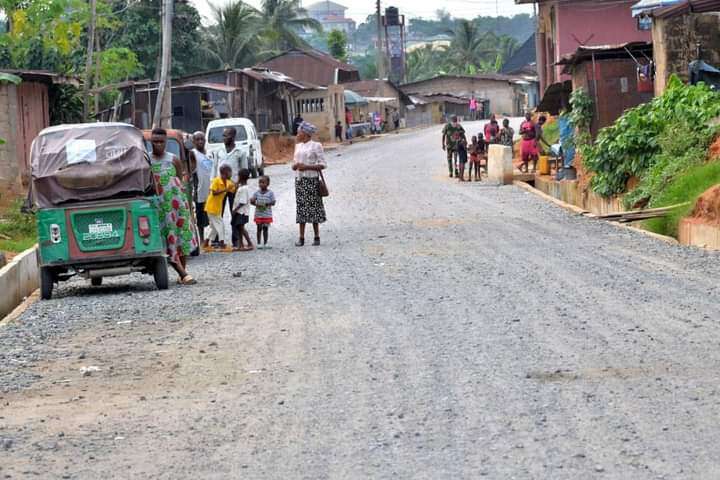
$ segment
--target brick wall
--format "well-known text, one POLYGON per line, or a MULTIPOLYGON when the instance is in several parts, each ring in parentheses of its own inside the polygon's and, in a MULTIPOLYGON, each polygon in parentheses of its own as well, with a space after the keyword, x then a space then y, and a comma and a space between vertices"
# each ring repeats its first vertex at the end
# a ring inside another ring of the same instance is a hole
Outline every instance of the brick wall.
POLYGON ((713 13, 688 14, 675 17, 655 19, 653 27, 654 58, 656 65, 655 94, 660 95, 664 92, 671 74, 676 74, 684 81, 688 81, 689 74, 688 65, 691 61, 696 60, 697 44, 701 46, 701 60, 717 67, 720 65, 720 13, 713 13))
POLYGON ((9 84, 0 84, 0 138, 4 139, 6 143, 0 146, 0 203, 6 203, 11 196, 23 194, 21 187, 19 167, 17 161, 17 151, 16 147, 17 137, 17 89, 15 85, 9 84))

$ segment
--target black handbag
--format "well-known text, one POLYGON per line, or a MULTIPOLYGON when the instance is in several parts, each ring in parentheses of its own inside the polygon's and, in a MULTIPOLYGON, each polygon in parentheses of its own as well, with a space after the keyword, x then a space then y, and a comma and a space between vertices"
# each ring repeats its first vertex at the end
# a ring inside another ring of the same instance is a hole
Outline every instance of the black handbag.
POLYGON ((328 197, 329 195, 329 190, 322 171, 320 169, 319 174, 318 192, 321 197, 328 197))

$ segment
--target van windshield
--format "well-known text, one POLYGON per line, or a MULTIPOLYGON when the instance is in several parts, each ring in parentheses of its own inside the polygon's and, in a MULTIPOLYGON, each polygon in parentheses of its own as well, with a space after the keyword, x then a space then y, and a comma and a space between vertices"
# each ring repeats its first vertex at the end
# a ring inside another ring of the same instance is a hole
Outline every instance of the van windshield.
POLYGON ((248 138, 247 132, 244 126, 240 125, 229 125, 225 126, 220 126, 211 128, 208 134, 207 142, 211 144, 216 144, 223 143, 223 132, 226 128, 233 127, 236 129, 237 133, 236 138, 236 142, 246 141, 248 138))

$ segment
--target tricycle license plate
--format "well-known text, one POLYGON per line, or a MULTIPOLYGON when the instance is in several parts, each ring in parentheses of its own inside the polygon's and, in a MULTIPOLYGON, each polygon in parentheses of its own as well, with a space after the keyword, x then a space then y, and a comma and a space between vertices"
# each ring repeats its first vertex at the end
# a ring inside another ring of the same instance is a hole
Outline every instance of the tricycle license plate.
POLYGON ((97 224, 90 224, 88 229, 88 233, 93 234, 100 234, 111 233, 113 230, 113 225, 110 223, 101 223, 97 224))

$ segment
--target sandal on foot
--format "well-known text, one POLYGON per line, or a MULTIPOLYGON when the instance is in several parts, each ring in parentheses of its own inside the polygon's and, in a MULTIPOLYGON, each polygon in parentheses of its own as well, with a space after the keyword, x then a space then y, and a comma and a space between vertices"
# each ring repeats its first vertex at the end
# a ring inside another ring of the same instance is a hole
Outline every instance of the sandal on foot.
POLYGON ((303 247, 305 243, 305 242, 304 238, 300 238, 295 244, 296 247, 303 247))
POLYGON ((313 241, 313 246, 319 246, 320 244, 320 239, 319 237, 315 237, 313 241))
POLYGON ((193 276, 187 275, 181 279, 179 279, 179 283, 182 285, 193 285, 197 284, 197 281, 192 277, 193 276))

